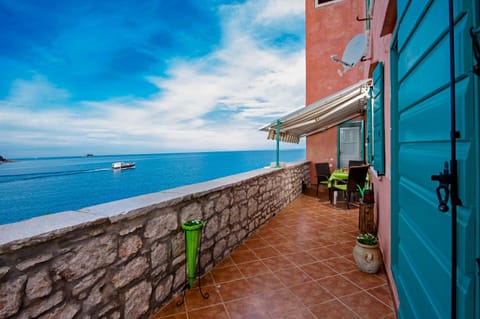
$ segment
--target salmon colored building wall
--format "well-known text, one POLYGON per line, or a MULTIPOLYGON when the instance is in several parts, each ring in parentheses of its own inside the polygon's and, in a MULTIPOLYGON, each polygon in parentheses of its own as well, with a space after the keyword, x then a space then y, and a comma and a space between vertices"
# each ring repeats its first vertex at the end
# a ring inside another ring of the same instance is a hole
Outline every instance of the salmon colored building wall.
MULTIPOLYGON (((396 1, 392 0, 378 1, 369 1, 374 4, 369 13, 373 18, 370 23, 369 42, 366 56, 369 60, 361 62, 341 76, 336 70, 343 70, 342 65, 333 61, 330 55, 336 55, 341 58, 345 48, 350 40, 356 35, 367 31, 365 22, 358 22, 356 17, 364 18, 366 15, 365 0, 346 0, 334 1, 330 4, 315 8, 315 0, 305 0, 306 16, 306 106, 310 104, 371 76, 371 72, 375 64, 380 61, 384 63, 385 81, 384 85, 385 107, 384 113, 385 119, 385 176, 377 176, 375 171, 371 170, 371 180, 375 187, 376 211, 376 220, 378 227, 378 234, 384 259, 385 266, 395 300, 398 306, 398 297, 394 280, 391 271, 391 226, 391 164, 390 123, 390 44, 396 20, 396 1)), ((338 128, 334 127, 324 132, 306 137, 306 159, 312 162, 312 183, 316 183, 314 163, 319 162, 330 162, 332 169, 336 168, 337 160, 338 128)))
MULTIPOLYGON (((315 0, 305 0, 306 16, 306 106, 356 83, 364 78, 365 63, 359 63, 354 67, 341 76, 337 73, 337 69, 343 71, 343 67, 340 63, 332 61, 331 56, 336 55, 341 59, 345 48, 349 42, 355 35, 365 32, 365 22, 356 21, 356 16, 365 17, 365 0, 345 0, 337 1, 315 8, 315 0)), ((336 167, 337 161, 337 140, 338 128, 334 127, 324 132, 306 137, 306 157, 312 164, 311 171, 312 183, 316 184, 315 170, 312 163, 319 162, 328 162, 332 163, 332 169, 336 167)))
POLYGON ((394 0, 388 1, 375 1, 371 13, 373 19, 371 20, 369 56, 369 67, 365 69, 364 78, 372 77, 370 73, 377 62, 384 62, 384 111, 385 145, 385 176, 377 176, 375 171, 371 168, 371 181, 374 185, 376 206, 375 209, 379 241, 383 256, 386 271, 389 279, 396 304, 398 305, 398 297, 395 284, 391 270, 391 156, 390 109, 391 87, 390 75, 391 71, 390 58, 390 47, 392 36, 392 32, 395 26, 396 8, 394 0))

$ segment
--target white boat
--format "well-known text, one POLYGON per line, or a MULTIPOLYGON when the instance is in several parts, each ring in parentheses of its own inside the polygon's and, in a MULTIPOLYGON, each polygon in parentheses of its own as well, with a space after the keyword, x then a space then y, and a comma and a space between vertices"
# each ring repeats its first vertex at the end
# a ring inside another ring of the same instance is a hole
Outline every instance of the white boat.
POLYGON ((112 169, 124 169, 135 168, 135 162, 116 162, 112 163, 112 169))

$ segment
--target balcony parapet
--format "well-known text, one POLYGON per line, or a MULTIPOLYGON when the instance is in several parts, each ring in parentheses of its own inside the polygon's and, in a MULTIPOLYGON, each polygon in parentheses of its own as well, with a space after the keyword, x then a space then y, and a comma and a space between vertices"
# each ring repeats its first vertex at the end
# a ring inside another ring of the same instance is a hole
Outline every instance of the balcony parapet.
POLYGON ((202 236, 201 272, 205 273, 219 263, 262 225, 302 193, 302 182, 310 183, 310 165, 307 161, 287 164, 284 168, 266 168, 195 184, 107 203, 78 210, 43 216, 13 224, 0 225, 0 318, 35 317, 48 313, 60 318, 87 317, 146 318, 181 291, 186 282, 185 271, 184 236, 180 226, 185 220, 199 217, 207 222, 202 236))

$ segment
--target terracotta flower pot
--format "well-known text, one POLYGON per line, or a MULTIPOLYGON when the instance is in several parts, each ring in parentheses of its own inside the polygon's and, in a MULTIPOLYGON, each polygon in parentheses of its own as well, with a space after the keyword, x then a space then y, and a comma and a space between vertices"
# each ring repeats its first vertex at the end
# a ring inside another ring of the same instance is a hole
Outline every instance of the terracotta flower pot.
POLYGON ((372 274, 377 273, 379 269, 383 262, 381 252, 379 248, 378 244, 372 246, 368 245, 362 244, 357 241, 355 246, 353 250, 353 255, 356 263, 360 270, 366 273, 370 273, 372 274))

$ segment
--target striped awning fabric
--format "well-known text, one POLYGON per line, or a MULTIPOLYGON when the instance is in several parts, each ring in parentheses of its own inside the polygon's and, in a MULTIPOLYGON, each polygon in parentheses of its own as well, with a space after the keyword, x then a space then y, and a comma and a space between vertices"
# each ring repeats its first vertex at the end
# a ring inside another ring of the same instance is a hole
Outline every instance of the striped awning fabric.
MULTIPOLYGON (((371 85, 371 79, 367 79, 359 82, 336 93, 315 102, 307 106, 287 114, 280 118, 280 141, 291 143, 299 143, 300 138, 321 132, 364 113, 365 107, 368 100, 368 90, 371 85)), ((259 130, 268 132, 267 139, 276 140, 277 120, 269 124, 264 126, 259 130)))

